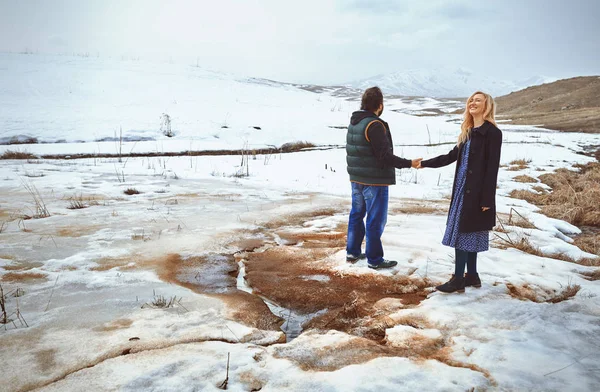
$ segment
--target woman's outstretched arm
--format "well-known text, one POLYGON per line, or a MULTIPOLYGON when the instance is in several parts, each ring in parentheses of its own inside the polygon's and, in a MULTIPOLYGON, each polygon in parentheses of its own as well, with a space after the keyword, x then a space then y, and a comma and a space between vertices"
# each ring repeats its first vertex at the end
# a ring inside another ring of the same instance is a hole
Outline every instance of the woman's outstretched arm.
POLYGON ((420 167, 423 168, 427 167, 432 168, 437 168, 441 167, 446 166, 457 161, 458 153, 458 146, 455 146, 448 154, 442 155, 426 160, 421 161, 420 167))

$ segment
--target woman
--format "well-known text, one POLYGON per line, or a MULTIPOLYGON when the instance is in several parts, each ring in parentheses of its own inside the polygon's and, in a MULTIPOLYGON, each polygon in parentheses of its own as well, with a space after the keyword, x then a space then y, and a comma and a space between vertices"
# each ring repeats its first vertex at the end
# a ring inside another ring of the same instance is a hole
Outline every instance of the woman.
POLYGON ((490 95, 477 90, 467 101, 457 145, 448 154, 427 160, 421 161, 421 168, 429 167, 434 168, 445 166, 457 161, 451 202, 443 244, 455 248, 455 273, 449 281, 435 288, 444 293, 463 292, 467 286, 481 287, 481 282, 477 272, 477 253, 489 250, 489 231, 495 226, 496 218, 495 196, 502 141, 502 133, 495 125, 495 103, 490 95), (468 274, 464 274, 466 264, 468 274))

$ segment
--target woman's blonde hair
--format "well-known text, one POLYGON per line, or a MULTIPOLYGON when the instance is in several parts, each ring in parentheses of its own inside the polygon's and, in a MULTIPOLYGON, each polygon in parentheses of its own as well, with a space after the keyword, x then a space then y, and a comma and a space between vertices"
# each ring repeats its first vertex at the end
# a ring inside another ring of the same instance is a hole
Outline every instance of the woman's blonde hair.
POLYGON ((465 143, 469 139, 471 130, 474 126, 474 121, 473 117, 469 112, 468 108, 471 101, 475 95, 480 94, 485 97, 485 107, 483 115, 483 119, 488 121, 496 126, 495 118, 495 114, 496 106, 494 101, 492 97, 488 94, 480 91, 477 91, 471 95, 467 101, 466 106, 464 113, 464 119, 461 125, 461 132, 458 138, 458 145, 465 143))

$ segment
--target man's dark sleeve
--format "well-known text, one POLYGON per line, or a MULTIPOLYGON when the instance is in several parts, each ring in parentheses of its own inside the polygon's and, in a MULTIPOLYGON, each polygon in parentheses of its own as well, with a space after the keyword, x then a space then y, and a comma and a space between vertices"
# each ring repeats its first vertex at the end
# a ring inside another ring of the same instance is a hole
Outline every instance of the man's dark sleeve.
POLYGON ((367 131, 367 140, 369 140, 371 144, 373 152, 378 162, 383 166, 392 166, 396 168, 408 168, 412 167, 412 160, 402 158, 394 155, 392 147, 386 134, 387 131, 381 122, 377 121, 370 126, 367 131))

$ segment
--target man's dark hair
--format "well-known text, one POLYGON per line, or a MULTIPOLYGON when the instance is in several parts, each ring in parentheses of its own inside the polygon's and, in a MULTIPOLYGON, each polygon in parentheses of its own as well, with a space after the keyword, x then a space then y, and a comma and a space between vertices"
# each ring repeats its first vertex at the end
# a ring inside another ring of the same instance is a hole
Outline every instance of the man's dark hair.
POLYGON ((365 110, 375 112, 383 102, 383 96, 382 92, 380 88, 375 86, 367 89, 362 95, 361 106, 361 110, 365 110))

